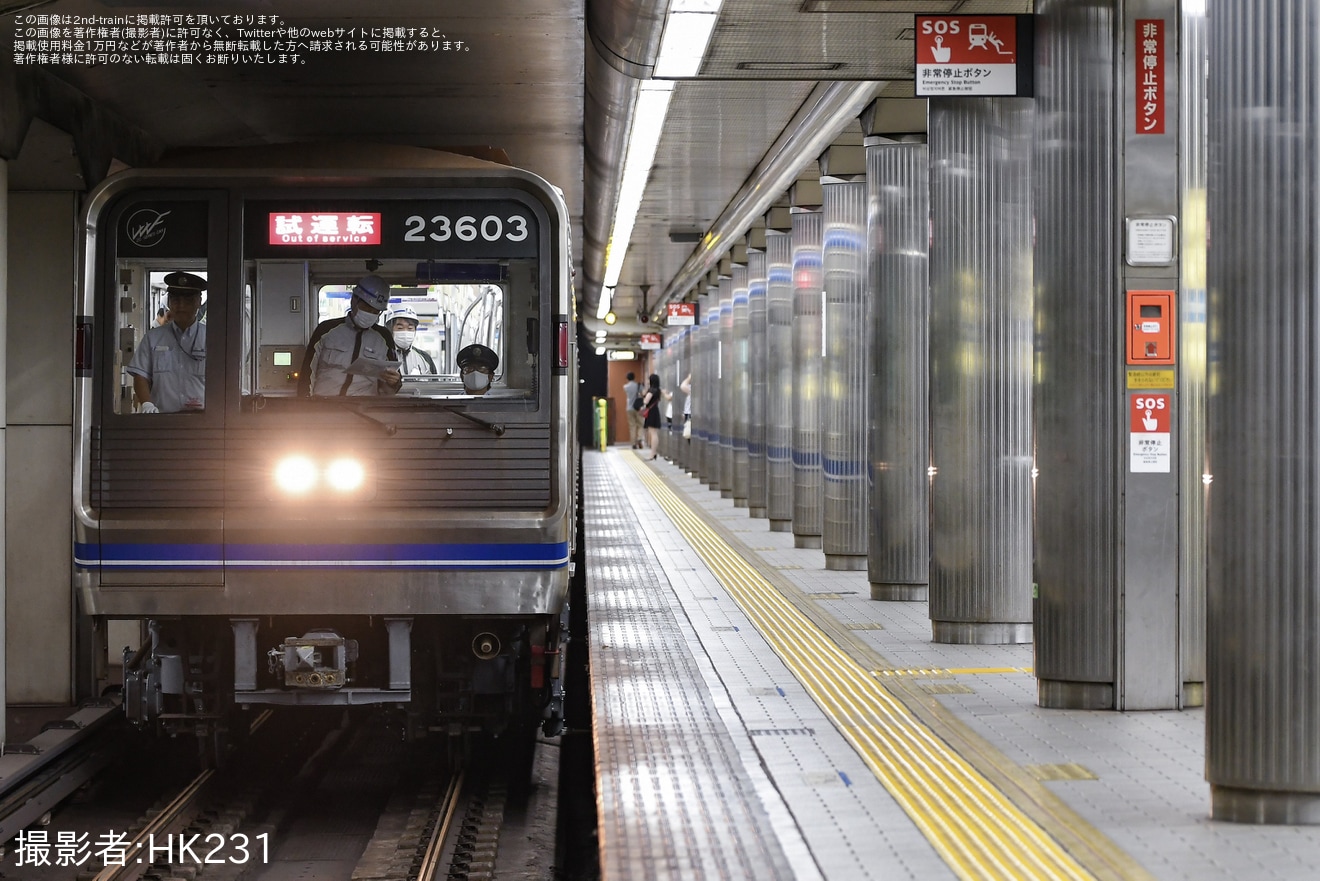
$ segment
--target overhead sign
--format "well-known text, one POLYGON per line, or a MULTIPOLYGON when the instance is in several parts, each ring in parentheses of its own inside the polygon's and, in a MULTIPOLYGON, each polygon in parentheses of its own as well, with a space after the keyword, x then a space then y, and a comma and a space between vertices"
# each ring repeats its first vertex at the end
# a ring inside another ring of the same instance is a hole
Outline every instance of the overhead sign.
POLYGON ((667 326, 689 326, 695 324, 696 303, 677 302, 667 304, 667 326))
POLYGON ((1136 35, 1136 48, 1135 57, 1136 71, 1135 132, 1139 135, 1165 134, 1164 64, 1165 50, 1165 34, 1164 21, 1159 19, 1139 19, 1135 21, 1136 35))
POLYGON ((662 339, 660 333, 642 333, 640 340, 640 348, 644 350, 657 350, 661 348, 662 339))
POLYGON ((1172 399, 1170 394, 1139 393, 1130 396, 1130 471, 1136 473, 1167 473, 1171 471, 1171 439, 1170 420, 1172 399))
POLYGON ((1030 96, 1033 59, 1031 16, 999 15, 917 15, 915 19, 916 73, 915 93, 917 97, 960 96, 1030 96))

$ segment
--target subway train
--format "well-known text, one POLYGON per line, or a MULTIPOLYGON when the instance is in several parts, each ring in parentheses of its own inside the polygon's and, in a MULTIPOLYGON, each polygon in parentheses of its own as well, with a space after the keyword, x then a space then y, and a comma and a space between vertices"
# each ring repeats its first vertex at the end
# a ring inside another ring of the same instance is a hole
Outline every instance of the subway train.
MULTIPOLYGON (((562 720, 561 664, 571 563, 576 552, 576 354, 568 212, 559 190, 527 171, 485 159, 415 148, 287 145, 178 154, 155 167, 113 174, 88 197, 77 350, 74 493, 76 588, 81 612, 103 651, 123 654, 123 704, 128 720, 171 736, 196 736, 205 755, 218 756, 247 713, 265 707, 389 705, 409 736, 556 732, 562 720), (417 320, 413 346, 428 352, 434 372, 393 377, 398 351, 318 352, 317 369, 366 380, 365 395, 307 386, 306 355, 318 327, 348 324, 368 276, 381 290, 379 328, 404 309, 417 320), (486 389, 464 381, 461 352, 477 345, 495 353, 486 389), (169 310, 180 278, 202 292, 191 322, 169 310), (126 648, 106 642, 114 618, 138 622, 140 643, 126 648), (172 384, 190 391, 158 403, 172 384)), ((112 688, 112 665, 105 662, 100 678, 112 688)))

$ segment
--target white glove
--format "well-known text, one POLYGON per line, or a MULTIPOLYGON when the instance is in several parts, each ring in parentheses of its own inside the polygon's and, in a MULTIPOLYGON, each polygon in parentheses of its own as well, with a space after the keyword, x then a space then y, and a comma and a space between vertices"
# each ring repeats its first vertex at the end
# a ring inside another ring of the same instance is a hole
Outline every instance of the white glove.
POLYGON ((156 414, 160 412, 158 407, 153 403, 148 401, 141 404, 139 412, 143 414, 156 414))

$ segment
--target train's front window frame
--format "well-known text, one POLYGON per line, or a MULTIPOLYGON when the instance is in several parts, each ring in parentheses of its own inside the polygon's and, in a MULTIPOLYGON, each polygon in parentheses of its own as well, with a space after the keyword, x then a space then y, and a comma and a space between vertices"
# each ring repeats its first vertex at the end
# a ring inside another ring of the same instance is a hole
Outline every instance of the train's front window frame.
POLYGON ((248 409, 259 410, 271 399, 342 396, 384 405, 393 400, 429 401, 518 402, 521 409, 537 410, 553 358, 546 359, 549 312, 543 298, 550 296, 547 223, 542 207, 515 191, 462 190, 383 195, 357 191, 308 195, 253 194, 244 200, 241 269, 245 307, 236 328, 242 340, 240 392, 248 409), (369 357, 339 350, 356 341, 339 330, 353 301, 352 290, 369 273, 389 284, 389 300, 376 324, 384 330, 395 312, 407 307, 419 318, 412 356, 376 352, 381 337, 371 334, 369 357), (470 342, 493 348, 500 361, 490 388, 483 396, 465 391, 455 356, 470 342), (341 388, 315 376, 327 351, 347 378, 341 388), (396 362, 403 381, 397 392, 382 378, 396 362))

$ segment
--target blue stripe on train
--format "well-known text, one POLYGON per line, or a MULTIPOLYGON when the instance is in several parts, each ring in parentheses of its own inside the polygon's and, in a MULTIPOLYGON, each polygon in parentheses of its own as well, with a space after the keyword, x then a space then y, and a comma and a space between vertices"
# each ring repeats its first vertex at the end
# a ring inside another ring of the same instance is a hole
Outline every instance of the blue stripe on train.
POLYGON ((119 543, 99 545, 82 543, 75 544, 75 565, 84 568, 137 569, 211 569, 224 567, 247 568, 291 568, 516 569, 556 569, 567 565, 569 554, 567 542, 552 543, 496 544, 172 544, 119 543))

